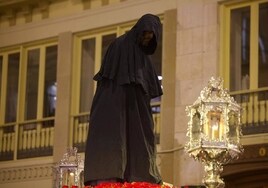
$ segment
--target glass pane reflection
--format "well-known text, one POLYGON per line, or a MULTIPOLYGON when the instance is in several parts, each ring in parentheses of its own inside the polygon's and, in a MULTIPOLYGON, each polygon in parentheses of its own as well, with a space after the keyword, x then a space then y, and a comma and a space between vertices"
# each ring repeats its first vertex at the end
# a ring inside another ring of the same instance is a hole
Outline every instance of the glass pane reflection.
POLYGON ((230 91, 249 89, 249 79, 250 73, 249 75, 250 45, 250 8, 248 7, 241 8, 235 9, 231 11, 231 23, 230 46, 230 91))
POLYGON ((116 35, 115 33, 111 34, 102 36, 102 48, 101 50, 102 54, 102 58, 103 58, 109 46, 114 39, 115 41, 116 35))
POLYGON ((38 90, 38 82, 39 68, 40 50, 38 49, 34 49, 29 51, 28 52, 27 71, 26 89, 25 106, 25 120, 36 119, 37 111, 38 90))
POLYGON ((2 66, 3 60, 3 56, 0 56, 0 106, 1 104, 1 100, 2 92, 1 94, 2 89, 1 91, 2 85, 2 66))
POLYGON ((19 70, 20 53, 15 53, 13 54, 9 54, 8 57, 8 65, 7 84, 6 104, 5 117, 5 123, 15 122, 17 118, 17 108, 18 92, 18 88, 19 70))
POLYGON ((200 115, 199 113, 195 113, 195 115, 193 117, 193 122, 192 127, 193 125, 192 130, 192 139, 195 140, 199 140, 200 138, 200 126, 201 128, 200 121, 200 115))
POLYGON ((268 18, 268 3, 262 3, 264 4, 260 4, 259 9, 259 68, 258 83, 258 87, 268 87, 268 81, 267 77, 268 73, 268 26, 267 22, 268 18))
POLYGON ((57 45, 52 46, 46 47, 45 60, 45 84, 44 97, 43 112, 43 116, 46 117, 50 117, 55 116, 56 107, 57 95, 57 82, 56 78, 57 74, 57 45))

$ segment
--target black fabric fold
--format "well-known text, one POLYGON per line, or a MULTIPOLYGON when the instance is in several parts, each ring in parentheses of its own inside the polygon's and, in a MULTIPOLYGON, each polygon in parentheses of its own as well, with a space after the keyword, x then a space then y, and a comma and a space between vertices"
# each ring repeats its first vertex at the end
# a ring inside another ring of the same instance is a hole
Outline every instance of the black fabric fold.
POLYGON ((153 98, 162 95, 162 91, 156 72, 152 63, 149 56, 155 52, 157 46, 157 42, 160 34, 161 24, 160 20, 157 16, 150 14, 146 14, 140 18, 138 22, 132 27, 132 29, 125 34, 117 38, 109 47, 103 59, 100 71, 94 76, 94 80, 98 81, 104 78, 115 80, 119 84, 127 84, 134 83, 142 85, 144 91, 148 94, 153 98), (154 35, 148 46, 144 47, 139 44, 139 39, 144 31, 153 31, 154 35))
POLYGON ((149 14, 142 17, 129 32, 116 39, 109 47, 104 57, 100 71, 93 77, 97 82, 97 88, 93 100, 90 113, 89 128, 86 146, 85 158, 84 179, 85 185, 95 185, 102 181, 120 181, 124 182, 143 181, 153 183, 160 183, 162 180, 156 164, 156 149, 154 133, 154 124, 150 102, 152 98, 162 95, 162 89, 153 65, 149 56, 156 50, 157 42, 160 32, 160 22, 159 17, 149 14), (145 31, 153 31, 154 35, 149 44, 145 47, 140 45, 140 38, 145 31))

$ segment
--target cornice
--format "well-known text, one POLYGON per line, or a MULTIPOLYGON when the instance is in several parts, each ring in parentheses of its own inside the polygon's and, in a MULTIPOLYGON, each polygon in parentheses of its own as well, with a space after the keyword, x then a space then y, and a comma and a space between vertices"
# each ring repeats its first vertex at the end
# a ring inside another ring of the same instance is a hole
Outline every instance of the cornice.
POLYGON ((52 0, 0 0, 0 12, 1 12, 5 9, 14 8, 18 8, 25 5, 32 4, 38 4, 47 3, 51 1, 52 0))
POLYGON ((170 10, 176 6, 176 0, 168 0, 170 1, 162 0, 129 0, 122 3, 118 3, 113 6, 104 6, 97 8, 86 10, 70 15, 63 17, 56 17, 48 19, 44 19, 40 21, 36 22, 32 22, 25 24, 17 25, 14 27, 7 27, 0 29, 0 40, 1 42, 0 47, 7 47, 15 44, 22 43, 26 43, 32 41, 36 41, 42 39, 46 39, 54 37, 57 37, 60 33, 68 31, 74 33, 100 28, 108 26, 113 26, 119 23, 125 23, 134 20, 138 19, 141 14, 144 13, 151 12, 149 13, 160 15, 166 10, 170 10), (142 7, 147 7, 142 10, 140 14, 133 14, 138 9, 144 8, 142 7))

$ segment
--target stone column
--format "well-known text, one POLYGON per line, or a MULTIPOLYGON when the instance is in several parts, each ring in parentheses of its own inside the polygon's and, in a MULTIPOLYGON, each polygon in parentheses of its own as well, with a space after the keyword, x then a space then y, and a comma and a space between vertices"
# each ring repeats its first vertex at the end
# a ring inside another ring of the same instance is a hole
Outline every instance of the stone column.
POLYGON ((62 157, 65 152, 66 154, 66 149, 69 145, 69 140, 68 142, 70 127, 70 118, 71 96, 71 79, 72 61, 73 37, 71 32, 65 32, 59 34, 58 47, 58 53, 57 76, 57 100, 55 118, 55 122, 54 145, 53 156, 54 162, 59 162, 62 157))
MULTIPOLYGON (((176 24, 177 26, 176 18, 177 12, 174 8, 174 10, 169 10, 164 13, 163 34, 163 51, 162 72, 163 78, 162 82, 164 95, 162 96, 161 107, 161 123, 160 146, 162 151, 169 150, 173 150, 174 146, 174 138, 175 116, 175 101, 176 93, 175 95, 176 82, 175 84, 176 78, 176 24)), ((164 181, 169 183, 173 183, 174 172, 173 171, 173 152, 166 152, 161 155, 161 175, 164 181)))

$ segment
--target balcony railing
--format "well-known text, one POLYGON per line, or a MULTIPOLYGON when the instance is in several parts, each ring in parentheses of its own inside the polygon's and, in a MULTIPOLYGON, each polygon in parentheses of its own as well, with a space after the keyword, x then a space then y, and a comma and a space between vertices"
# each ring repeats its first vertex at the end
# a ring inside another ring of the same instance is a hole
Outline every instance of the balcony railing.
MULTIPOLYGON (((80 114, 73 117, 72 134, 72 146, 78 148, 78 152, 83 152, 85 151, 85 147, 87 136, 88 129, 89 125, 88 123, 89 117, 89 113, 83 113, 85 114, 80 114)), ((156 139, 156 143, 159 143, 160 133, 160 103, 153 103, 152 106, 153 119, 155 126, 155 131, 154 129, 156 139)))
MULTIPOLYGON (((47 119, 29 121, 25 122, 0 125, 0 161, 16 160, 20 159, 44 156, 52 156, 53 152, 54 130, 54 118, 45 118, 47 119)), ((268 88, 264 88, 252 91, 248 91, 232 92, 231 94, 235 99, 243 107, 242 118, 242 131, 243 135, 254 135, 264 133, 268 133, 268 88)), ((72 117, 71 130, 70 145, 77 147, 79 152, 84 152, 87 137, 89 113, 84 113, 72 117)), ((159 143, 160 127, 160 103, 154 103, 152 106, 153 117, 155 125, 156 142, 159 143)))
MULTIPOLYGON (((252 91, 248 91, 232 92, 231 94, 234 98, 236 102, 240 104, 242 108, 242 115, 241 119, 242 123, 242 131, 243 135, 248 135, 264 133, 268 133, 268 88, 263 88, 265 89, 260 89, 252 91)), ((73 146, 77 147, 79 152, 83 152, 85 147, 86 137, 88 129, 88 122, 89 114, 82 114, 74 117, 73 122, 73 146)), ((153 118, 155 126, 155 130, 156 142, 159 143, 160 131, 161 133, 160 126, 160 103, 153 103, 152 106, 153 118)))
POLYGON ((257 89, 259 90, 249 91, 243 91, 230 93, 239 104, 240 104, 243 109, 242 114, 242 131, 243 135, 250 135, 255 134, 268 133, 268 88, 257 89))
POLYGON ((38 120, 24 122, 19 124, 13 123, 0 126, 0 161, 3 161, 19 159, 36 157, 45 156, 52 156, 53 152, 54 128, 54 118, 49 118, 41 120, 37 121, 38 120))
POLYGON ((12 125, 1 126, 0 129, 0 139, 1 137, 0 146, 0 161, 9 160, 13 160, 14 156, 15 140, 15 125, 10 124, 12 125))
POLYGON ((76 116, 73 117, 72 132, 72 139, 71 137, 72 142, 72 146, 77 148, 78 150, 78 152, 83 152, 85 151, 85 147, 89 125, 88 121, 89 119, 89 113, 83 113, 85 114, 80 114, 76 116))

